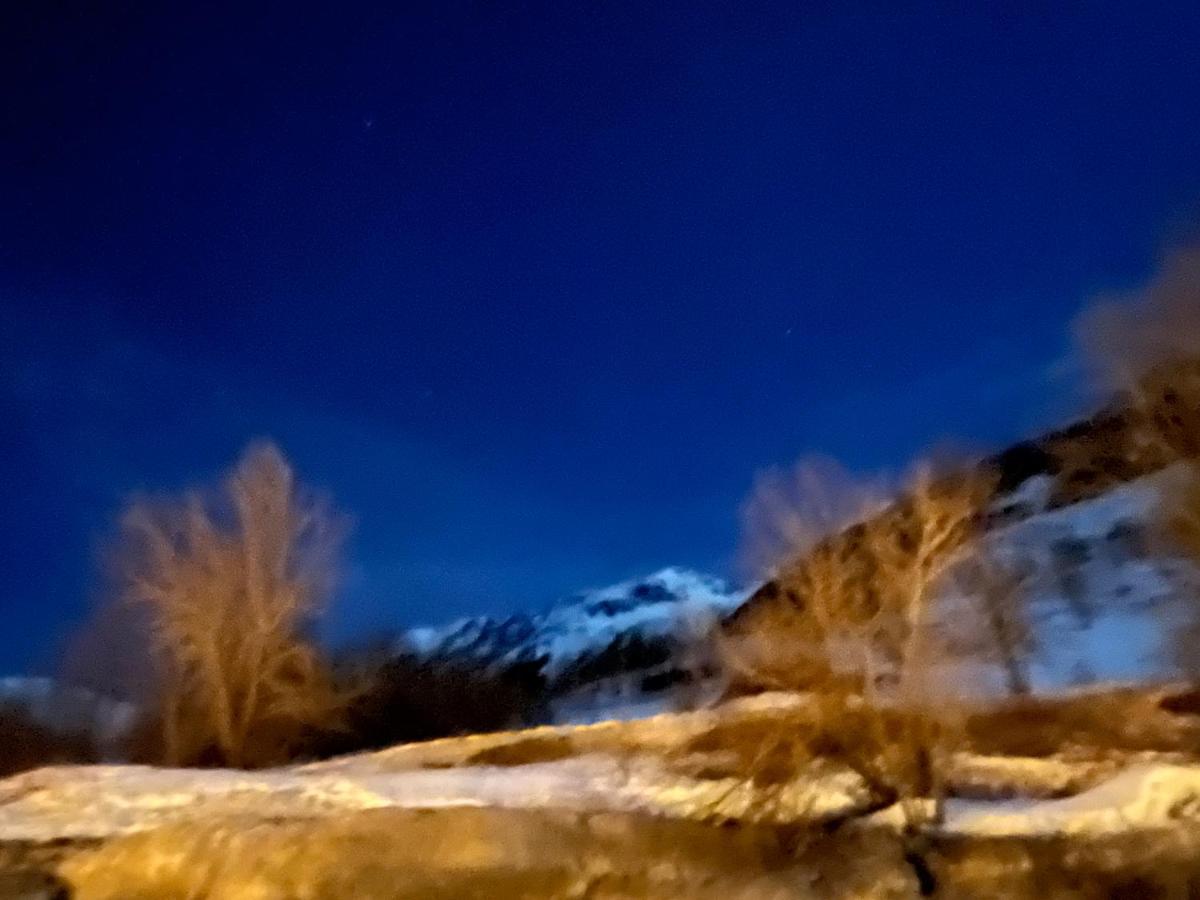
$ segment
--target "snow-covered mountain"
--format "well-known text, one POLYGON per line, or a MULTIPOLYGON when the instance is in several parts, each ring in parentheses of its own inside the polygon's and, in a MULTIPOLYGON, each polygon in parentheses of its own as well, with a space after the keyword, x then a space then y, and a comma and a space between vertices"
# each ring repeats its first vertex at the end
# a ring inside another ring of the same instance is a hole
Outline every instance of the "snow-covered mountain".
POLYGON ((500 674, 520 669, 541 680, 552 698, 574 695, 573 705, 580 705, 579 692, 590 695, 584 706, 603 706, 656 693, 691 677, 682 670, 693 662, 683 658, 718 621, 738 607, 749 592, 732 590, 721 579, 682 568, 665 568, 651 575, 578 594, 556 603, 542 613, 520 613, 503 618, 475 617, 462 619, 440 628, 415 628, 403 635, 395 650, 399 653, 483 669, 500 674))
POLYGON ((681 568, 667 568, 646 577, 588 591, 558 602, 542 613, 518 613, 504 618, 468 617, 441 627, 412 629, 403 636, 397 649, 424 657, 468 661, 498 670, 527 662, 538 666, 543 675, 553 681, 585 658, 599 654, 623 637, 655 638, 680 636, 707 625, 740 606, 748 592, 731 590, 721 579, 681 568))

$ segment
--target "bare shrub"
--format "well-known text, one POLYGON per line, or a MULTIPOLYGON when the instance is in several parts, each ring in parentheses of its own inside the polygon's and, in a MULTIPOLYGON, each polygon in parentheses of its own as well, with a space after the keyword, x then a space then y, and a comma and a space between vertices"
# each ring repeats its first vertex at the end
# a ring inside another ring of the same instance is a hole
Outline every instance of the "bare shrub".
POLYGON ((497 674, 434 660, 428 661, 402 655, 368 667, 350 677, 356 693, 346 707, 342 730, 328 735, 319 745, 319 755, 334 755, 456 735, 497 731, 528 725, 540 718, 544 685, 531 673, 527 678, 520 672, 497 674))
POLYGON ((967 745, 972 752, 986 756, 1047 757, 1068 752, 1101 756, 1114 753, 1179 752, 1194 748, 1198 724, 1186 716, 1180 716, 1164 706, 1164 699, 1159 691, 1120 688, 1070 695, 1043 697, 1018 697, 970 710, 965 722, 967 745))
POLYGON ((554 735, 545 737, 529 737, 510 743, 486 748, 471 755, 467 761, 467 765, 516 766, 557 761, 574 757, 579 753, 568 736, 554 735))
MULTIPOLYGON (((302 490, 280 452, 270 444, 251 445, 215 495, 193 491, 176 500, 135 499, 123 511, 113 563, 118 602, 141 612, 155 668, 155 681, 143 703, 152 711, 158 746, 153 754, 172 764, 212 762, 232 766, 266 765, 288 760, 312 732, 335 725, 345 698, 335 688, 311 635, 331 591, 343 527, 326 503, 302 490)), ((152 736, 143 733, 144 742, 154 748, 152 736)))

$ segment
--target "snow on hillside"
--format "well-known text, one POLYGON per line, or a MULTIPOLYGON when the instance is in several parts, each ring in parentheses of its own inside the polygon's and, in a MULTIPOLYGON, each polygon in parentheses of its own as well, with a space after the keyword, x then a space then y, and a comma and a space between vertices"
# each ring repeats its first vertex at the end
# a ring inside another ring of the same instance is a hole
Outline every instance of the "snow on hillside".
POLYGON ((999 512, 1007 511, 1017 521, 994 529, 988 540, 999 554, 1032 572, 1028 587, 1033 615, 1043 636, 1043 651, 1035 661, 1032 673, 1035 687, 1048 690, 1088 681, 1137 681, 1171 676, 1163 641, 1187 585, 1194 583, 1195 571, 1181 561, 1161 556, 1152 545, 1148 520, 1162 490, 1169 490, 1179 472, 1169 470, 1115 487, 1099 497, 1054 509, 1045 508, 1049 479, 1033 478, 997 506, 999 512))
POLYGON ((403 637, 398 649, 427 657, 469 660, 494 668, 503 668, 520 663, 544 661, 540 671, 551 680, 582 657, 601 652, 623 635, 684 638, 704 628, 742 604, 748 592, 730 590, 721 579, 680 568, 666 568, 647 577, 591 591, 558 603, 540 615, 520 613, 503 619, 480 617, 463 619, 442 628, 414 628, 403 637))

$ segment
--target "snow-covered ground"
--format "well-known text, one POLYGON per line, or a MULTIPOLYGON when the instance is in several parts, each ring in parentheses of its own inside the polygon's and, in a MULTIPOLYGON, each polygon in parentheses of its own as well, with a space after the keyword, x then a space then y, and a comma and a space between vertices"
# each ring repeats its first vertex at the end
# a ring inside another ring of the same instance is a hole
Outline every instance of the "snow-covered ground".
POLYGON ((1005 503, 1021 508, 1028 516, 993 532, 988 541, 1003 557, 1032 571, 1027 587, 1043 645, 1030 672, 1036 689, 1055 690, 1080 682, 1157 680, 1173 675, 1165 642, 1182 595, 1195 583, 1196 572, 1181 561, 1163 556, 1151 535, 1150 516, 1163 491, 1170 491, 1182 472, 1172 469, 1115 487, 1097 498, 1054 509, 1044 508, 1051 487, 1047 477, 1032 478, 1005 503))
MULTIPOLYGON (((747 782, 685 778, 648 759, 622 760, 604 756, 585 756, 512 767, 483 766, 383 773, 343 771, 328 774, 292 769, 250 773, 221 770, 198 771, 131 766, 63 767, 41 769, 0 784, 0 841, 44 841, 63 838, 99 838, 145 830, 171 822, 192 821, 215 816, 251 816, 264 819, 309 818, 377 808, 433 809, 460 806, 639 813, 693 820, 716 814, 733 818, 745 816, 755 805, 755 792, 747 782)), ((789 818, 819 819, 843 815, 863 803, 863 789, 858 778, 845 771, 797 782, 772 812, 789 818)))
POLYGON ((1147 762, 1133 765, 1094 787, 1074 796, 1058 799, 991 801, 953 799, 947 802, 945 822, 940 829, 946 833, 975 836, 1034 836, 1119 833, 1135 829, 1186 827, 1200 828, 1200 765, 1185 766, 1161 762, 1147 762))
MULTIPOLYGON (((305 819, 378 808, 431 809, 460 806, 639 813, 683 819, 742 818, 762 810, 763 799, 747 781, 687 778, 652 760, 591 755, 511 767, 486 766, 393 772, 340 770, 335 772, 290 769, 251 773, 217 770, 197 771, 131 766, 61 767, 34 771, 0 784, 0 841, 39 841, 109 837, 174 823, 226 816, 249 816, 265 819, 305 819)), ((1065 799, 987 800, 949 800, 940 832, 957 835, 1018 837, 1078 834, 1109 834, 1132 830, 1200 826, 1200 767, 1148 761, 1128 768, 1089 790, 1065 799)), ((814 821, 851 816, 865 810, 868 798, 858 777, 845 770, 799 780, 771 800, 770 817, 788 821, 814 821)), ((899 820, 886 812, 869 819, 876 824, 899 820)))
MULTIPOLYGON (((632 813, 683 820, 733 819, 798 823, 848 819, 883 827, 901 822, 898 809, 872 813, 872 799, 858 775, 831 762, 813 763, 782 788, 760 788, 744 778, 711 774, 680 763, 695 738, 715 726, 785 712, 804 700, 789 695, 766 695, 716 709, 586 726, 542 728, 413 744, 319 763, 258 772, 168 769, 139 766, 52 767, 0 781, 0 842, 100 838, 147 830, 166 824, 232 817, 266 820, 314 819, 363 810, 474 807, 632 813), (532 748, 528 761, 509 765, 477 764, 482 750, 532 748), (567 751, 539 757, 538 747, 567 751)), ((950 799, 941 831, 964 836, 1101 835, 1133 830, 1200 826, 1200 767, 1174 757, 1141 755, 1131 763, 962 756, 950 769, 951 784, 969 782, 979 788, 971 796, 1011 797, 1013 784, 1026 793, 1023 799, 950 799), (1062 791, 1078 791, 1073 797, 1051 798, 1062 791)))

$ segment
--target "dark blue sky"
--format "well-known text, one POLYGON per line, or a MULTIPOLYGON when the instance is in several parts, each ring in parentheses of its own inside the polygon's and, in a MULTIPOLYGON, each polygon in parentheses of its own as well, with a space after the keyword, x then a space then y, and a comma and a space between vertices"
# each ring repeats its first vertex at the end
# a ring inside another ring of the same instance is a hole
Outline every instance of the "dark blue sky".
POLYGON ((1072 401, 1062 371, 1067 322, 1091 293, 1144 279, 1162 248, 1193 233, 1200 201, 1200 6, 1164 4, 919 4, 900 14, 893 4, 603 4, 380 4, 394 10, 365 12, 351 4, 235 6, 112 3, 5 4, 0 23, 0 366, 0 597, 5 611, 0 670, 49 665, 57 640, 87 606, 95 543, 128 490, 175 487, 216 475, 252 436, 274 436, 309 480, 329 488, 358 521, 338 633, 543 603, 556 595, 674 563, 732 572, 737 506, 758 468, 819 449, 862 469, 893 465, 947 435, 987 448, 1062 417, 1072 401))

